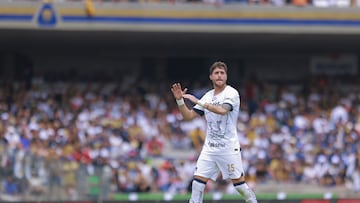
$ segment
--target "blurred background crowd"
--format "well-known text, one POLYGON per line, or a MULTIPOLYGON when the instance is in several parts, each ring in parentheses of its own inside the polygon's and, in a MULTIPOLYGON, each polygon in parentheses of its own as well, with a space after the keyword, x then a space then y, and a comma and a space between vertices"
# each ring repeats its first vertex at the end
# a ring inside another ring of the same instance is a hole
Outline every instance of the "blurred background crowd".
MULTIPOLYGON (((54 4, 42 4, 40 0, 8 0, 0 3, 0 200, 46 201, 77 200, 113 200, 120 195, 138 193, 159 194, 188 194, 196 162, 205 137, 205 121, 201 118, 188 122, 183 121, 169 87, 174 82, 179 82, 197 97, 201 97, 211 86, 208 76, 208 65, 219 59, 227 62, 229 69, 229 84, 239 90, 241 97, 241 107, 237 126, 247 183, 257 192, 266 184, 273 194, 289 189, 281 185, 300 185, 294 193, 302 195, 307 188, 344 189, 341 199, 350 194, 356 198, 360 198, 360 118, 359 47, 360 19, 356 8, 331 8, 357 6, 357 0, 166 0, 165 4, 147 5, 136 2, 161 2, 165 0, 87 0, 53 0, 54 4), (87 9, 93 6, 96 11, 94 17, 87 9), (213 3, 224 7, 206 6, 202 3, 213 3), (230 3, 256 5, 241 7, 230 3), (178 7, 170 3, 190 3, 178 7), (274 5, 288 5, 276 9, 274 5), (120 4, 126 1, 136 4, 120 4), (329 7, 320 10, 313 7, 329 7)), ((206 194, 237 194, 230 182, 219 178, 216 182, 207 182, 206 194)))
MULTIPOLYGON (((201 118, 190 122, 183 122, 169 88, 171 81, 153 81, 143 75, 136 76, 126 75, 121 80, 112 82, 50 81, 35 76, 28 83, 18 82, 3 82, 0 86, 0 164, 1 197, 6 200, 40 198, 50 200, 98 198, 110 199, 115 193, 150 192, 158 192, 186 194, 189 190, 189 186, 195 166, 195 162, 204 140, 205 124, 201 118)), ((360 192, 360 95, 358 83, 344 84, 336 78, 326 77, 314 77, 303 83, 267 83, 252 77, 245 81, 232 84, 241 94, 241 109, 238 122, 239 137, 248 183, 253 187, 271 182, 280 183, 303 183, 320 187, 330 187, 343 186, 354 192, 360 192)), ((227 181, 220 180, 207 184, 207 191, 213 192, 236 193, 227 181)), ((199 97, 209 88, 210 83, 201 83, 184 81, 189 90, 199 97)), ((342 80, 349 81, 348 77, 342 80)))

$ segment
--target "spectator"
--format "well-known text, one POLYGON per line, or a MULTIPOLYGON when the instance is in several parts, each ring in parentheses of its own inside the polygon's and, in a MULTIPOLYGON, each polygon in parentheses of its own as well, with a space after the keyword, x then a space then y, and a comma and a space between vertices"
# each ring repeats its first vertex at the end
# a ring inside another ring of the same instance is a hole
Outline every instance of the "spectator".
POLYGON ((195 129, 189 132, 189 133, 191 140, 192 145, 197 152, 200 153, 201 150, 204 142, 205 140, 205 133, 200 127, 196 127, 195 129))
POLYGON ((45 193, 46 195, 46 186, 44 182, 40 176, 39 175, 39 174, 34 171, 33 172, 31 178, 29 180, 29 187, 28 192, 32 195, 36 197, 42 197, 45 193))
POLYGON ((147 153, 149 156, 155 157, 159 157, 162 156, 164 145, 164 144, 158 137, 154 136, 153 136, 147 141, 146 145, 147 153))
POLYGON ((10 195, 15 196, 20 195, 20 189, 18 184, 17 183, 17 182, 13 176, 8 176, 3 182, 4 193, 7 195, 10 195))

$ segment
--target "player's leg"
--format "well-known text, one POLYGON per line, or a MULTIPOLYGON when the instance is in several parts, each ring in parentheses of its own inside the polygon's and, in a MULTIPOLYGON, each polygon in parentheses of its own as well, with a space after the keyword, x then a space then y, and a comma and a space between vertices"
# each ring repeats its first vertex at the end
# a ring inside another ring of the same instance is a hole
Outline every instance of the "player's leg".
POLYGON ((194 174, 194 178, 192 182, 192 189, 191 196, 189 202, 190 203, 202 203, 203 201, 203 197, 207 181, 210 179, 216 179, 217 176, 219 172, 219 170, 216 165, 214 161, 209 161, 212 159, 207 156, 208 155, 203 155, 201 154, 197 162, 196 169, 196 170, 194 174))
POLYGON ((251 188, 246 184, 245 179, 244 170, 242 164, 241 154, 240 153, 238 154, 222 156, 219 156, 217 162, 223 177, 223 179, 231 179, 233 184, 235 188, 242 196, 246 202, 247 203, 257 203, 257 200, 255 195, 251 188))
POLYGON ((203 198, 204 192, 208 178, 206 178, 199 176, 194 176, 194 178, 192 182, 192 187, 191 196, 189 202, 190 203, 201 203, 203 202, 203 198))
POLYGON ((246 203, 257 203, 257 200, 255 195, 253 191, 247 184, 245 181, 245 179, 243 175, 241 178, 236 179, 232 179, 233 184, 236 190, 241 194, 244 199, 246 203))

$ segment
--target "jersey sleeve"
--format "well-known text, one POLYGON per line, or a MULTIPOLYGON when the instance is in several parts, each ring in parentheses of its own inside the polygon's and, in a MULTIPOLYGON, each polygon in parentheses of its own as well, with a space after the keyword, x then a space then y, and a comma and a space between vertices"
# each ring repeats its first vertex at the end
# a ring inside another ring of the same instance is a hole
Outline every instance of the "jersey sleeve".
POLYGON ((202 111, 200 112, 204 112, 204 107, 203 107, 198 104, 196 104, 193 108, 194 111, 198 113, 198 112, 202 111))
POLYGON ((198 115, 203 116, 204 115, 204 111, 200 110, 196 108, 193 108, 193 109, 198 115))
POLYGON ((228 104, 231 105, 232 109, 240 104, 240 96, 238 92, 236 90, 232 90, 227 93, 223 102, 224 104, 228 104))
MULTIPOLYGON (((196 104, 193 108, 193 110, 197 113, 202 116, 203 115, 205 110, 204 107, 203 107, 198 104, 196 104)), ((203 95, 200 99, 200 101, 207 102, 207 94, 203 95)))

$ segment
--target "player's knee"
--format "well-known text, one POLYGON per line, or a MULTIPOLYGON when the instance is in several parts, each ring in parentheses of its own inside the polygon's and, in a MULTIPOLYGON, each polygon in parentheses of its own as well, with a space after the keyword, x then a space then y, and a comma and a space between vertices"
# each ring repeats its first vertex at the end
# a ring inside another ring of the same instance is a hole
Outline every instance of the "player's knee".
POLYGON ((206 179, 202 178, 194 177, 194 178, 192 182, 193 187, 195 185, 200 188, 203 188, 201 187, 205 188, 207 181, 206 179))
POLYGON ((196 192, 196 191, 200 192, 201 195, 205 189, 206 185, 206 182, 203 181, 198 179, 194 178, 191 185, 192 186, 192 190, 193 196, 196 192))
POLYGON ((234 186, 238 184, 238 183, 245 182, 245 177, 243 173, 242 173, 240 177, 235 179, 232 179, 232 182, 234 186))
POLYGON ((195 175, 193 179, 194 180, 200 182, 202 182, 206 184, 208 180, 209 179, 201 176, 199 176, 195 175))

